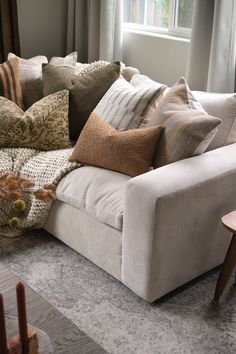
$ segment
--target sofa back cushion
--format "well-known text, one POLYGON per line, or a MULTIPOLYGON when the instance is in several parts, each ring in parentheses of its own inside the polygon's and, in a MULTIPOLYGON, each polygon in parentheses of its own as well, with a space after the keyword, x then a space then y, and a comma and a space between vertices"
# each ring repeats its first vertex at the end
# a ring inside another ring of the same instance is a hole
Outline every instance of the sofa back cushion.
POLYGON ((208 113, 209 114, 221 118, 222 122, 219 126, 216 134, 211 143, 207 149, 207 151, 215 149, 219 147, 234 143, 236 143, 236 94, 212 93, 196 91, 193 91, 193 93, 208 113))
POLYGON ((112 63, 96 70, 85 74, 81 76, 75 75, 73 71, 69 68, 61 68, 48 64, 43 67, 43 92, 45 96, 63 89, 67 89, 70 91, 69 106, 69 123, 70 137, 72 141, 76 141, 78 138, 83 128, 91 113, 106 92, 115 80, 119 77, 120 71, 120 67, 119 63, 112 63))

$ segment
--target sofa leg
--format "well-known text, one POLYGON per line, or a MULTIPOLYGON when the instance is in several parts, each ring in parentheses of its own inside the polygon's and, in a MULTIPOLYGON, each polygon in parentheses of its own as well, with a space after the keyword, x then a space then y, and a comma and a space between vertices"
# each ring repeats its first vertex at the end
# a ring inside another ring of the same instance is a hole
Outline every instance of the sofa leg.
POLYGON ((219 299, 223 292, 226 286, 232 272, 236 264, 236 235, 234 234, 233 234, 224 262, 223 266, 220 273, 216 286, 214 298, 214 300, 219 300, 219 299))

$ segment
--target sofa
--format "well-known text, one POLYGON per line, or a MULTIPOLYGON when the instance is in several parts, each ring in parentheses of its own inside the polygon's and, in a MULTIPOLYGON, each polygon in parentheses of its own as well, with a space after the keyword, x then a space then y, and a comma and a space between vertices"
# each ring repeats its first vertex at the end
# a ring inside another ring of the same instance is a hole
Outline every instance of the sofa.
MULTIPOLYGON (((2 132, 0 142, 2 147, 25 148, 20 152, 9 149, 7 161, 3 152, 0 168, 11 169, 16 155, 15 172, 19 174, 19 165, 24 164, 20 176, 34 179, 43 189, 46 182, 57 183, 56 198, 45 221, 49 206, 45 210, 36 202, 22 227, 41 227, 81 254, 121 282, 146 301, 152 302, 222 263, 230 240, 230 234, 221 226, 220 217, 236 208, 236 95, 199 92, 191 92, 185 79, 181 78, 171 89, 166 86, 138 73, 137 69, 124 67, 121 63, 96 62, 91 64, 77 63, 77 53, 73 52, 64 58, 53 57, 49 62, 45 56, 39 56, 26 60, 9 53, 9 60, 0 66, 2 84, 1 115, 2 132), (6 73, 13 76, 10 81, 2 78, 6 73), (6 85, 8 81, 13 85, 12 90, 6 85), (57 172, 51 179, 51 169, 57 172), (42 208, 41 219, 36 218, 42 208), (103 141, 108 145, 105 151, 103 141), (81 156, 81 152, 85 155, 85 161, 81 156)), ((5 226, 8 219, 0 220, 5 226)))
POLYGON ((236 124, 236 96, 232 94, 218 94, 199 92, 193 92, 208 113, 222 119, 222 130, 226 124, 232 127, 228 140, 223 146, 215 148, 202 154, 171 163, 135 177, 130 177, 124 174, 97 167, 87 166, 72 171, 61 180, 56 191, 57 200, 54 202, 45 224, 44 229, 75 250, 120 281, 140 297, 151 302, 217 266, 223 262, 230 239, 230 234, 221 226, 220 217, 236 208, 236 145, 234 124, 236 124))

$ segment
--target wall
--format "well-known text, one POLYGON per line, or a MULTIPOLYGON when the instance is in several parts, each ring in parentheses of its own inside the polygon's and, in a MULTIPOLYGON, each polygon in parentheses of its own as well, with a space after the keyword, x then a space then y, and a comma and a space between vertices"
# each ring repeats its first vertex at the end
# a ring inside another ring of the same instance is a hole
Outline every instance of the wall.
MULTIPOLYGON (((49 58, 52 56, 64 56, 66 53, 66 42, 67 12, 68 0, 17 0, 18 6, 18 15, 22 57, 28 58, 36 55, 43 54, 49 58)), ((173 39, 173 37, 164 36, 160 35, 146 34, 129 31, 124 31, 124 62, 128 65, 135 66, 143 73, 158 81, 171 85, 181 76, 185 75, 187 55, 188 53, 189 41, 184 39, 173 39)))
POLYGON ((22 57, 27 58, 37 55, 42 54, 46 55, 49 59, 52 56, 64 56, 66 47, 67 10, 68 0, 17 0, 18 10, 18 16, 21 47, 21 53, 22 57))
POLYGON ((139 68, 141 73, 149 76, 154 80, 170 85, 177 81, 181 76, 185 76, 188 51, 189 47, 189 40, 180 38, 176 38, 164 35, 156 35, 150 33, 136 32, 129 30, 125 30, 124 35, 124 44, 123 61, 128 65, 139 68))

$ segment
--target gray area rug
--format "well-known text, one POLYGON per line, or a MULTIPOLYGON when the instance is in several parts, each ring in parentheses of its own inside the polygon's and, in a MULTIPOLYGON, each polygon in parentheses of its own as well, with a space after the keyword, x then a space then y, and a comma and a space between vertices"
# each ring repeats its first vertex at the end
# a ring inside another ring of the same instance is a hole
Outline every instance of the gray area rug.
POLYGON ((236 290, 233 276, 219 304, 211 303, 218 274, 215 270, 150 305, 136 296, 128 289, 116 280, 74 251, 43 231, 31 231, 18 238, 14 239, 0 238, 0 261, 7 266, 47 300, 110 353, 127 354, 191 353, 198 354, 210 353, 231 354, 236 353, 236 290))

